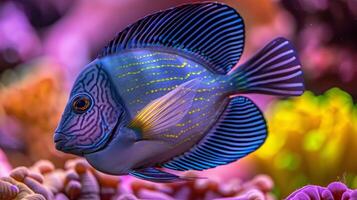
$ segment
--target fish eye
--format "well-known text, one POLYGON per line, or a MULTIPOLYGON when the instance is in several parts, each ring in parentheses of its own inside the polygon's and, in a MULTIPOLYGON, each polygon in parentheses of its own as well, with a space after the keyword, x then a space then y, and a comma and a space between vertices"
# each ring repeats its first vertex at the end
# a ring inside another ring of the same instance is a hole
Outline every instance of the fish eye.
POLYGON ((72 108, 75 113, 80 114, 81 114, 87 111, 91 106, 92 102, 91 98, 88 95, 82 94, 79 95, 73 98, 72 103, 72 108))

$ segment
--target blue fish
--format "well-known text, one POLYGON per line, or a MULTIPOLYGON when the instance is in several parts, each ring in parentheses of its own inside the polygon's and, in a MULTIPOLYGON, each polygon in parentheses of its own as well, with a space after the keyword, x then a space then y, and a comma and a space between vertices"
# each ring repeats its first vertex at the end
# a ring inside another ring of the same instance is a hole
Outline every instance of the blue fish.
POLYGON ((234 69, 242 54, 244 45, 244 22, 236 10, 224 4, 216 3, 197 3, 177 7, 150 15, 125 28, 106 46, 96 59, 86 66, 77 78, 70 94, 69 100, 54 136, 57 149, 64 152, 82 156, 95 168, 105 173, 116 175, 131 175, 141 179, 156 182, 172 182, 192 179, 165 172, 159 168, 166 168, 179 171, 194 170, 204 170, 233 162, 253 152, 263 144, 267 136, 267 126, 262 112, 250 99, 240 95, 250 93, 258 93, 288 97, 301 95, 304 89, 301 65, 292 44, 284 38, 277 38, 268 44, 247 62, 234 69))

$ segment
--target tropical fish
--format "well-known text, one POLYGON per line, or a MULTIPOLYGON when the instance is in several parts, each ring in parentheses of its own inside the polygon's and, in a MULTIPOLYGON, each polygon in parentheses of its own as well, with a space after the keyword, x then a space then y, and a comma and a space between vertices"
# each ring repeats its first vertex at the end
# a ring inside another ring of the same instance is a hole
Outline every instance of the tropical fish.
POLYGON ((96 59, 86 66, 77 78, 70 94, 69 100, 55 134, 54 138, 57 150, 85 157, 93 167, 105 173, 116 175, 125 175, 129 174, 138 178, 155 182, 172 182, 186 180, 191 178, 168 173, 159 168, 166 168, 180 171, 191 170, 204 170, 236 161, 254 151, 263 144, 267 136, 267 128, 263 114, 251 99, 240 95, 250 93, 259 93, 286 97, 302 95, 304 89, 301 65, 292 44, 284 38, 278 38, 269 43, 252 58, 237 68, 233 68, 241 57, 244 45, 244 25, 243 20, 236 10, 224 4, 216 3, 196 3, 173 8, 150 15, 125 28, 103 50, 96 59))

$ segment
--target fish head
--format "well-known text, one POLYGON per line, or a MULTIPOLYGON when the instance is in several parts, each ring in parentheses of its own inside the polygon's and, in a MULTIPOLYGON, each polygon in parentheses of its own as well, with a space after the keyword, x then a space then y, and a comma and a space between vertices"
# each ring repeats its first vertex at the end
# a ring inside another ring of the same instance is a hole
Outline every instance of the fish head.
POLYGON ((125 115, 124 107, 121 104, 119 100, 114 87, 106 71, 98 64, 93 61, 80 73, 75 82, 70 95, 69 100, 62 115, 60 122, 54 134, 54 141, 56 145, 56 149, 63 152, 81 156, 95 152, 104 149, 115 135, 119 126, 124 123, 125 115))

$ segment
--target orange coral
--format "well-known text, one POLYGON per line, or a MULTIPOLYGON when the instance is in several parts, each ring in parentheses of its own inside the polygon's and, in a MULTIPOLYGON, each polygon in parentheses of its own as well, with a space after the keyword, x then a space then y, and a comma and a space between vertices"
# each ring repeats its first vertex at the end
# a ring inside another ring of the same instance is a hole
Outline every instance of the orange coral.
POLYGON ((21 154, 19 151, 15 152, 8 152, 13 154, 9 156, 10 161, 15 165, 28 165, 32 161, 42 159, 50 159, 57 164, 63 164, 64 159, 59 159, 58 155, 64 156, 55 151, 53 141, 53 133, 58 121, 66 100, 65 89, 62 73, 53 66, 57 65, 49 60, 41 60, 29 65, 22 66, 32 73, 23 73, 19 70, 12 72, 23 78, 18 78, 4 87, 0 88, 0 121, 0 126, 11 135, 15 130, 8 123, 9 119, 14 119, 20 130, 17 131, 25 145, 25 154, 21 154), (44 152, 43 149, 49 149, 44 152))

